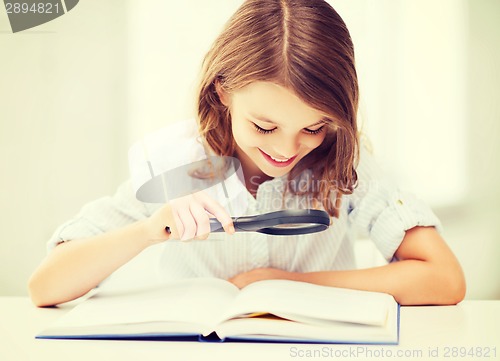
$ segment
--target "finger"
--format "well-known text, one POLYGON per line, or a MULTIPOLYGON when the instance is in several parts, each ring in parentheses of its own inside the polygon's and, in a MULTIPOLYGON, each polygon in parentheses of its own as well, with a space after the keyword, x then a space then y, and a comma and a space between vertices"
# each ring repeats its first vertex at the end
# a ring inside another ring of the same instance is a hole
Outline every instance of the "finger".
POLYGON ((190 211, 196 223, 196 237, 210 233, 210 223, 208 214, 205 210, 200 204, 196 203, 192 203, 190 206, 190 211))
POLYGON ((180 208, 182 209, 177 210, 177 213, 183 228, 183 232, 180 236, 180 240, 183 241, 189 240, 194 238, 196 234, 196 223, 189 209, 185 208, 180 208))
POLYGON ((184 226, 177 212, 178 211, 173 211, 173 225, 167 225, 170 229, 172 237, 170 238, 179 240, 183 234, 184 232, 184 226))
POLYGON ((220 222, 224 229, 227 233, 232 234, 235 232, 233 221, 231 217, 227 211, 216 201, 208 197, 203 200, 205 209, 209 212, 214 215, 216 219, 220 222))

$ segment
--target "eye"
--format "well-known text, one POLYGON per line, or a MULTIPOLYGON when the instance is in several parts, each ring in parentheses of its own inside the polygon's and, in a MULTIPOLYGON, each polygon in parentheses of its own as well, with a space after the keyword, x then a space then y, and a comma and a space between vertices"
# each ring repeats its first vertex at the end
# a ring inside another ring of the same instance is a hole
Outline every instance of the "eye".
POLYGON ((314 130, 312 130, 305 128, 304 131, 309 134, 314 135, 321 133, 325 128, 325 126, 324 125, 319 128, 314 130))
POLYGON ((277 129, 276 127, 272 129, 265 129, 258 126, 257 124, 253 123, 254 126, 256 130, 260 133, 265 134, 269 134, 273 132, 277 129))

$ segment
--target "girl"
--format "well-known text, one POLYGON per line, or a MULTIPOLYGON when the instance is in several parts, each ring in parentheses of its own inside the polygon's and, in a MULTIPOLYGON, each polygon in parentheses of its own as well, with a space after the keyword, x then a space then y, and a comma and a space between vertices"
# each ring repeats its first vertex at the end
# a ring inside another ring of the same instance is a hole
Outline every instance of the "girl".
POLYGON ((286 237, 247 233, 235 235, 230 215, 216 200, 201 191, 156 207, 136 201, 129 182, 122 186, 114 197, 103 198, 87 205, 77 217, 59 228, 49 243, 52 250, 30 279, 29 288, 32 301, 39 306, 53 305, 74 299, 94 288, 117 269, 151 245, 165 241, 161 261, 162 275, 166 278, 209 276, 227 278, 240 288, 262 279, 289 279, 324 285, 390 293, 402 305, 429 304, 455 304, 463 299, 465 292, 464 278, 460 265, 438 232, 439 222, 429 208, 381 179, 368 152, 359 141, 357 128, 358 86, 352 41, 345 24, 332 7, 323 0, 247 0, 235 13, 205 58, 198 98, 197 130, 190 121, 182 126, 195 131, 174 132, 164 141, 177 146, 190 137, 199 136, 215 155, 237 157, 241 163, 248 202, 247 214, 264 213, 293 205, 312 204, 327 211, 333 219, 329 230, 316 234, 286 237), (352 246, 355 230, 369 235, 389 263, 381 267, 355 270, 352 246), (209 225, 210 213, 223 224, 226 233, 224 242, 210 242, 209 225), (173 241, 179 239, 208 239, 187 244, 173 241))

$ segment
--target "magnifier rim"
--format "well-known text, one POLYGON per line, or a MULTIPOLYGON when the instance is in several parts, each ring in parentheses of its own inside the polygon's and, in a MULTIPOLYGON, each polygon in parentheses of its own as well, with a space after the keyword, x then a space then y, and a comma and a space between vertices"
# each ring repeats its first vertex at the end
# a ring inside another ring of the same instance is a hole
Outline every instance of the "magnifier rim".
MULTIPOLYGON (((232 218, 236 230, 247 232, 256 232, 274 235, 295 235, 319 232, 328 228, 330 224, 330 217, 325 211, 312 209, 295 209, 291 210, 283 210, 252 216, 245 216, 232 218), (304 227, 284 228, 280 228, 279 225, 294 224, 299 224, 304 222, 304 227)), ((212 231, 221 231, 220 228, 212 231)))

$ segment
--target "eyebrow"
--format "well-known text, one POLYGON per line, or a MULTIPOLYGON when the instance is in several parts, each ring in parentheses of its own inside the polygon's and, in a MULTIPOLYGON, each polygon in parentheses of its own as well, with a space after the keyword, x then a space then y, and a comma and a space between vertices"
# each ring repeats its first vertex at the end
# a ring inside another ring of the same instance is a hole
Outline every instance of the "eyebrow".
MULTIPOLYGON (((276 125, 280 125, 280 124, 273 121, 264 117, 251 114, 250 115, 251 117, 255 119, 263 122, 272 124, 276 125)), ((326 118, 322 118, 322 119, 315 123, 311 125, 304 127, 304 129, 316 126, 317 125, 324 123, 327 123, 327 119, 326 118)))

